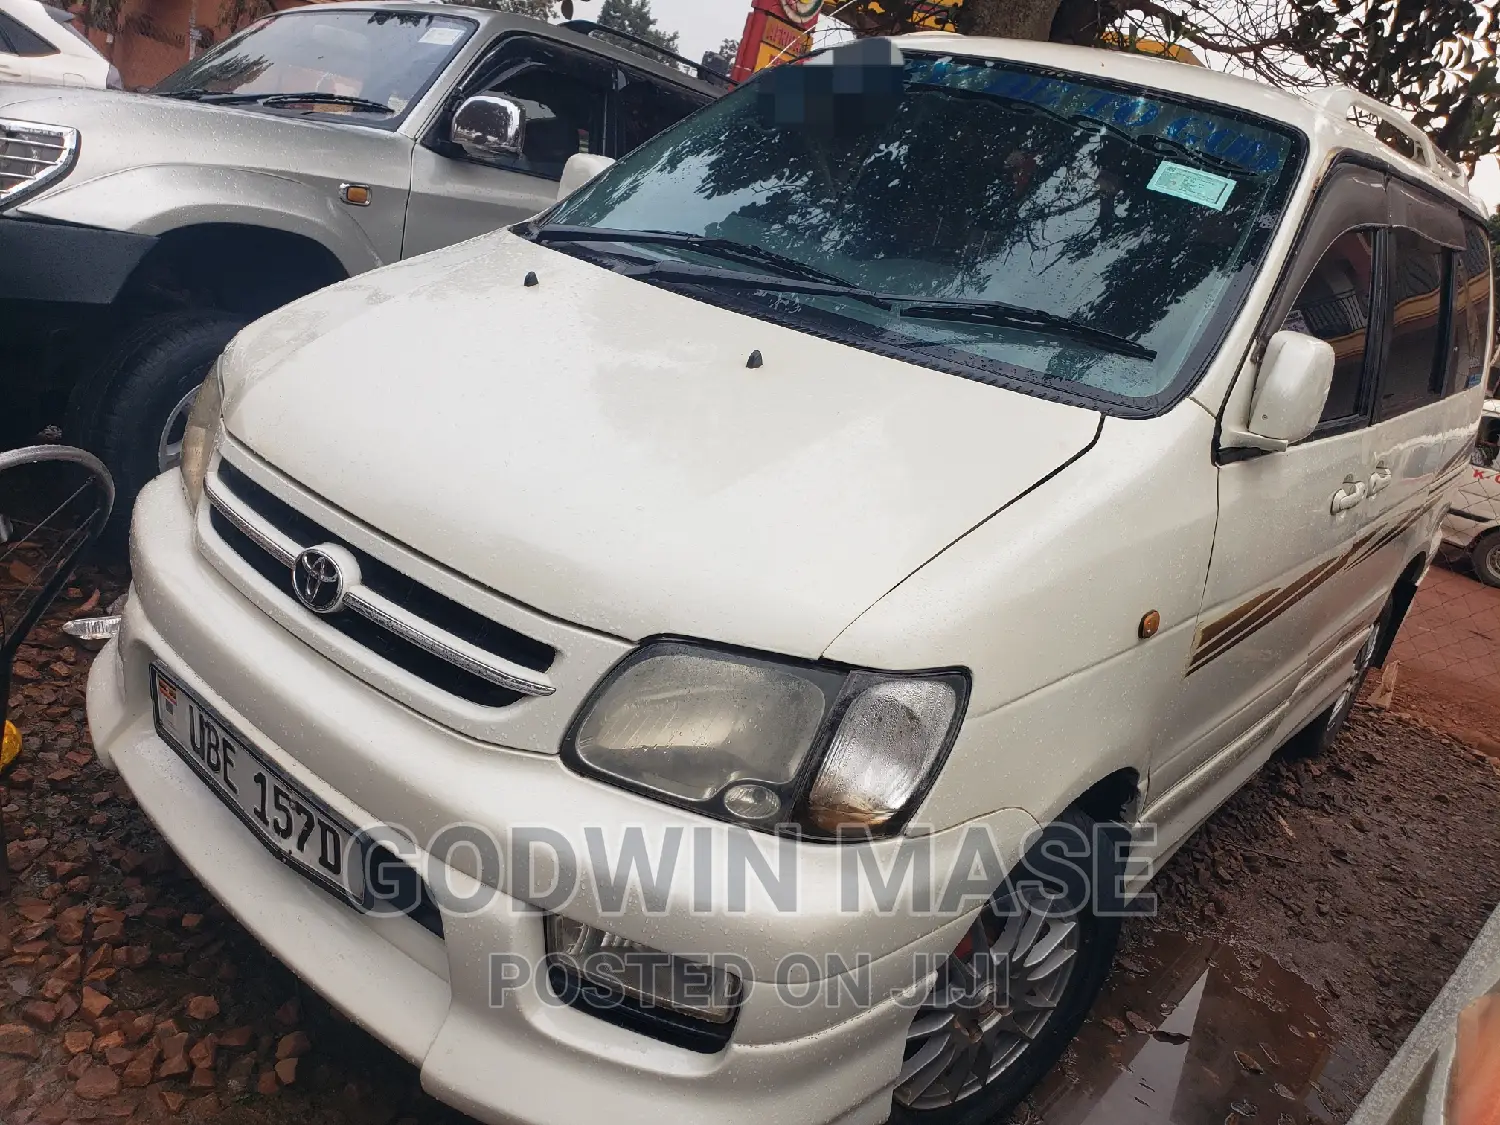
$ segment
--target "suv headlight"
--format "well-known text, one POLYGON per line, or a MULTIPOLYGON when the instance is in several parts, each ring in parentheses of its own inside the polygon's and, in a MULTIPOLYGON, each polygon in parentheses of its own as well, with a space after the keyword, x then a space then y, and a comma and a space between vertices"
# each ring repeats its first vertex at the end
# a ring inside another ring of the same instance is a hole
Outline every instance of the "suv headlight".
POLYGON ((180 468, 190 509, 196 512, 202 495, 205 477, 218 439, 223 407, 223 380, 217 361, 197 393, 187 419, 183 435, 180 468))
POLYGON ((684 641, 648 643, 616 667, 585 704, 564 742, 563 759, 578 771, 711 816, 770 831, 789 825, 817 838, 833 838, 846 831, 883 836, 899 832, 930 785, 959 729, 968 695, 968 676, 959 669, 897 675, 713 649, 684 641))

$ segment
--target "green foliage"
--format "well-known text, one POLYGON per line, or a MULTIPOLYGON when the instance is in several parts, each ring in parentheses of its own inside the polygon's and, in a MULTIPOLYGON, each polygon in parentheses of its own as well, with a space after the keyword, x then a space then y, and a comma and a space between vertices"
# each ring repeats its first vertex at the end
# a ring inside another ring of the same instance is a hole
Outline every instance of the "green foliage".
MULTIPOLYGON (((651 11, 650 0, 604 0, 595 21, 602 26, 608 27, 661 46, 666 52, 677 53, 679 36, 676 32, 667 33, 659 27, 651 11)), ((621 41, 621 45, 647 56, 665 61, 665 57, 642 47, 621 41)))
POLYGON ((86 26, 111 34, 118 32, 120 15, 125 0, 81 0, 82 11, 81 15, 82 21, 86 26))
MULTIPOLYGON (((1481 156, 1500 151, 1500 0, 966 0, 958 13, 961 28, 991 34, 1030 36, 1040 27, 1054 41, 1129 47, 1143 40, 1184 44, 1218 68, 1249 73, 1280 86, 1294 88, 1329 82, 1343 83, 1407 113, 1454 160, 1471 167, 1481 156)), ((918 0, 856 0, 841 16, 864 33, 898 31, 918 0)))

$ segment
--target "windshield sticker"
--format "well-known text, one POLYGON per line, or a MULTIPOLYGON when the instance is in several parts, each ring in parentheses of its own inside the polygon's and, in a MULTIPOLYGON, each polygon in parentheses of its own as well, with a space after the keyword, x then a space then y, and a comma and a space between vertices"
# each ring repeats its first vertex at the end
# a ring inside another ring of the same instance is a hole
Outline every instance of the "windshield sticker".
POLYGON ((1199 204, 1217 211, 1222 211, 1236 185, 1233 179, 1167 160, 1163 160, 1146 186, 1150 190, 1199 204))
POLYGON ((418 43, 442 46, 451 46, 459 40, 462 35, 462 29, 453 27, 431 27, 420 38, 418 43))
POLYGON ((1145 96, 1131 95, 990 64, 980 66, 946 57, 934 59, 915 57, 907 59, 907 80, 912 83, 952 87, 1034 105, 1068 119, 1089 119, 1117 127, 1138 137, 1161 136, 1189 150, 1259 175, 1279 170, 1287 156, 1287 142, 1256 127, 1145 96))

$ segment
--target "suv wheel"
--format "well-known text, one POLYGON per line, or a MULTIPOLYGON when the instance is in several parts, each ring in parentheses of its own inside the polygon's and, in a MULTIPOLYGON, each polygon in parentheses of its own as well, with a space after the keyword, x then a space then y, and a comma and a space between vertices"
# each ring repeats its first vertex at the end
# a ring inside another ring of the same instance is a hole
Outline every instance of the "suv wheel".
POLYGON ((197 390, 213 364, 245 321, 217 311, 186 311, 159 315, 137 323, 109 353, 96 379, 88 381, 86 393, 95 400, 76 404, 74 415, 91 419, 80 426, 79 440, 97 453, 114 477, 117 499, 110 529, 117 537, 127 528, 135 495, 152 478, 175 467, 180 459, 183 430, 197 390))
POLYGON ((1472 549, 1471 557, 1476 576, 1485 584, 1495 587, 1500 587, 1500 532, 1492 532, 1479 540, 1472 549))
MULTIPOLYGON (((1049 827, 981 913, 938 972, 930 994, 914 1016, 893 1098, 892 1125, 975 1125, 1001 1120, 1057 1062, 1079 1029, 1110 971, 1119 937, 1121 919, 1096 916, 1092 901, 1068 902, 1068 893, 1040 896, 1041 865, 1036 862, 1045 853, 1075 855, 1080 831, 1094 848, 1094 821, 1080 812, 1070 810, 1049 827)), ((1100 880, 1120 873, 1096 862, 1100 880)))

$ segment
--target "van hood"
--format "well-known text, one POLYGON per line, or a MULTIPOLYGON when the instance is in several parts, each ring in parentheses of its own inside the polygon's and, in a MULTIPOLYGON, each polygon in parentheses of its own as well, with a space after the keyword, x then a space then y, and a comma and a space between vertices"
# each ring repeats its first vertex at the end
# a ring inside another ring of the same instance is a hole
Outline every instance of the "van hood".
POLYGON ((225 359, 227 431, 272 465, 373 528, 488 587, 557 617, 631 640, 657 634, 685 635, 811 658, 819 655, 852 620, 934 555, 1093 443, 1100 415, 911 365, 701 303, 501 232, 339 284, 260 321, 238 338, 225 359))

